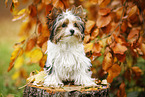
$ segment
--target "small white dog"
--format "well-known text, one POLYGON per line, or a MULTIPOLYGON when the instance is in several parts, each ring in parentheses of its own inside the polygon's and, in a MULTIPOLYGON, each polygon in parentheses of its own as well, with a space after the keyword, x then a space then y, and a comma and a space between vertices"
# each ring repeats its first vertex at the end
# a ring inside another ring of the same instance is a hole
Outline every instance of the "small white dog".
POLYGON ((94 81, 95 80, 91 78, 91 71, 89 71, 89 69, 91 65, 90 59, 85 56, 84 48, 83 43, 84 36, 85 18, 86 16, 81 6, 77 7, 74 7, 70 10, 66 10, 65 12, 60 9, 58 9, 54 8, 51 13, 48 17, 48 26, 51 32, 50 39, 47 44, 47 52, 46 50, 47 56, 47 61, 45 66, 44 69, 48 74, 45 78, 44 83, 44 85, 49 86, 53 86, 57 87, 61 85, 64 85, 63 81, 74 81, 74 84, 77 85, 88 86, 92 86, 96 85, 94 81))

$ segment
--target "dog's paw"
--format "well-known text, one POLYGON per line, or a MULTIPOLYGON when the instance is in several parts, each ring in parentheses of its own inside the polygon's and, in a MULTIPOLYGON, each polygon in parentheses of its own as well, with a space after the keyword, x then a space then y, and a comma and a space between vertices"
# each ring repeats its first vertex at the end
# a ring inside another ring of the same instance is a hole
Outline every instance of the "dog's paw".
POLYGON ((44 86, 51 87, 60 87, 64 85, 58 78, 54 76, 48 76, 50 75, 46 76, 46 77, 44 81, 44 86))

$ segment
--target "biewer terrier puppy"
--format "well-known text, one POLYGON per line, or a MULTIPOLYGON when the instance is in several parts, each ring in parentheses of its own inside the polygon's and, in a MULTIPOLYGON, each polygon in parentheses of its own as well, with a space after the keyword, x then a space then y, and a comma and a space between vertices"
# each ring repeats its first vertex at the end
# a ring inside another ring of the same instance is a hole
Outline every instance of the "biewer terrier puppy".
POLYGON ((51 14, 48 15, 48 26, 50 30, 51 33, 50 38, 47 43, 47 49, 46 54, 47 52, 47 59, 45 67, 44 65, 44 70, 46 71, 48 75, 46 76, 44 81, 44 85, 49 86, 53 86, 57 87, 61 85, 64 85, 63 81, 74 81, 74 84, 77 85, 88 86, 92 86, 96 85, 94 81, 91 77, 92 72, 89 70, 91 65, 90 59, 85 56, 84 48, 83 43, 84 35, 85 19, 86 15, 81 6, 77 7, 74 7, 70 10, 63 11, 60 9, 58 9, 54 8, 51 13, 51 14))

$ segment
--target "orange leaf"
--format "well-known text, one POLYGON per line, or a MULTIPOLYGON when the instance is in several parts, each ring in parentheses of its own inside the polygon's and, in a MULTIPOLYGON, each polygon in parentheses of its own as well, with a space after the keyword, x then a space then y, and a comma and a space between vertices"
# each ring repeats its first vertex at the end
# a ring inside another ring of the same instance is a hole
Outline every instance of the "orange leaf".
MULTIPOLYGON (((103 2, 102 3, 101 2, 99 6, 101 7, 105 7, 109 4, 111 0, 103 0, 103 2)), ((99 0, 101 1, 102 1, 102 0, 99 0)))
POLYGON ((89 42, 90 38, 90 37, 89 33, 88 35, 85 35, 84 39, 84 43, 85 43, 89 42))
POLYGON ((40 59, 39 65, 42 69, 43 68, 46 62, 47 58, 46 54, 45 56, 44 54, 41 60, 40 59))
POLYGON ((111 15, 110 14, 106 16, 100 16, 97 20, 96 24, 98 27, 99 28, 107 26, 111 21, 111 15))
POLYGON ((92 33, 91 32, 92 28, 95 26, 95 22, 91 20, 89 20, 86 22, 85 33, 86 34, 92 33))
POLYGON ((29 7, 30 13, 30 15, 33 19, 33 17, 37 16, 37 10, 35 5, 31 4, 29 7))
POLYGON ((106 71, 113 65, 113 58, 111 53, 109 52, 105 55, 102 65, 103 70, 106 71))
POLYGON ((127 38, 129 40, 133 38, 138 38, 139 33, 139 29, 134 28, 132 29, 131 30, 127 38))
POLYGON ((45 53, 47 49, 47 40, 44 44, 43 42, 42 48, 42 52, 45 53))
POLYGON ((102 48, 100 44, 98 43, 94 43, 92 50, 92 52, 99 53, 100 53, 102 48))
POLYGON ((141 43, 141 50, 145 56, 145 43, 141 43))
POLYGON ((99 33, 99 29, 97 27, 91 34, 91 38, 92 40, 97 37, 99 33))
POLYGON ((133 74, 134 72, 136 76, 139 77, 141 76, 142 72, 142 71, 139 67, 135 66, 133 67, 131 67, 131 68, 133 72, 133 74))
POLYGON ((60 0, 53 0, 52 3, 54 7, 64 9, 64 5, 62 1, 60 0))
POLYGON ((128 16, 129 18, 136 14, 138 9, 136 5, 132 7, 128 14, 128 16))
POLYGON ((117 64, 115 64, 110 68, 108 70, 109 76, 107 77, 107 81, 110 83, 114 80, 112 79, 119 75, 121 71, 121 67, 117 64))
POLYGON ((53 0, 42 0, 42 4, 43 3, 46 5, 50 4, 52 1, 53 0))
POLYGON ((125 87, 125 83, 123 81, 119 87, 119 89, 117 93, 117 97, 128 97, 126 96, 125 87))
POLYGON ((85 52, 90 52, 92 50, 93 44, 94 43, 87 43, 89 44, 85 44, 84 47, 85 52))
POLYGON ((10 63, 7 71, 9 72, 13 67, 14 65, 14 63, 18 56, 21 56, 23 53, 23 49, 20 47, 17 48, 13 51, 10 59, 12 61, 10 63))
POLYGON ((112 11, 108 8, 101 8, 100 10, 99 8, 98 14, 103 16, 108 14, 112 11))
POLYGON ((37 41, 37 37, 32 37, 34 38, 29 39, 26 45, 25 51, 29 51, 33 49, 35 46, 37 41))
POLYGON ((117 54, 117 53, 120 54, 124 54, 124 52, 128 50, 126 46, 119 44, 121 43, 116 43, 114 47, 112 48, 114 53, 117 54))

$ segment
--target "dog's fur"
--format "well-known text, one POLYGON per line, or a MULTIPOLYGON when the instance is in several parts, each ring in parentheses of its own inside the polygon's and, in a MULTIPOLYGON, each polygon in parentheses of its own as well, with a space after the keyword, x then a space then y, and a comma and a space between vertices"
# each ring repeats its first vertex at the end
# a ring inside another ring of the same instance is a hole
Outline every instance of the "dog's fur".
POLYGON ((65 12, 59 9, 54 8, 51 13, 48 17, 48 27, 50 28, 51 36, 50 34, 50 39, 47 43, 47 52, 46 50, 47 56, 47 60, 46 64, 44 68, 45 70, 48 74, 45 78, 44 85, 49 86, 53 86, 58 87, 56 86, 64 85, 62 81, 74 81, 74 84, 77 85, 88 86, 92 86, 96 85, 92 78, 91 77, 91 71, 89 71, 89 69, 91 65, 90 59, 85 56, 84 48, 83 43, 84 35, 85 19, 85 15, 83 10, 81 6, 77 7, 74 7, 70 10, 66 10, 65 12))

